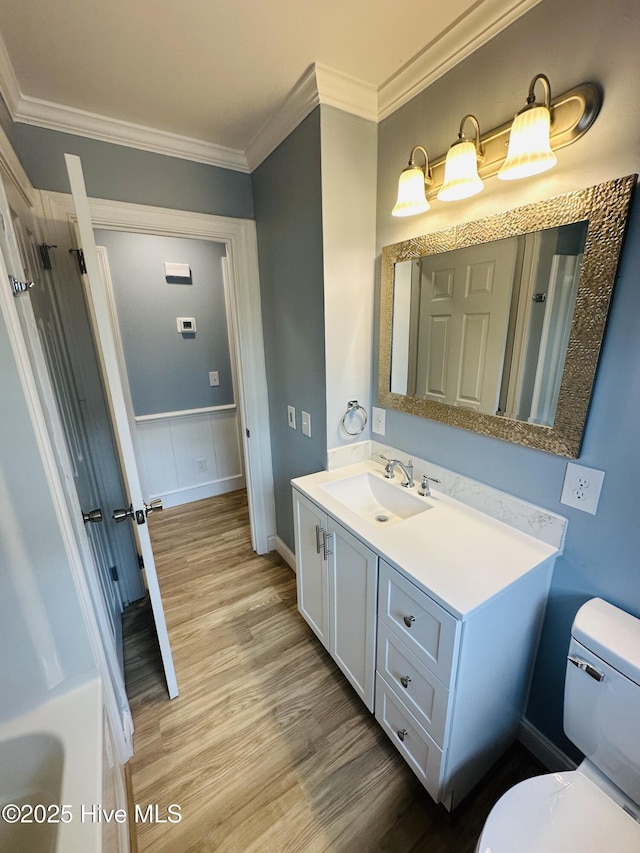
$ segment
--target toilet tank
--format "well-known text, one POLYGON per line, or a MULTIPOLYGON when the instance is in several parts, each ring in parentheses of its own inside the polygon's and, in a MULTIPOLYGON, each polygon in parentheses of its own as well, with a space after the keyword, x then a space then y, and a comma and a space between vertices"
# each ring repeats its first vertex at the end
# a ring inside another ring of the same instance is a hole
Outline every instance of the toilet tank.
POLYGON ((636 803, 640 805, 640 620, 598 598, 586 602, 577 613, 573 625, 566 672, 564 707, 564 730, 569 738, 602 773, 636 803))

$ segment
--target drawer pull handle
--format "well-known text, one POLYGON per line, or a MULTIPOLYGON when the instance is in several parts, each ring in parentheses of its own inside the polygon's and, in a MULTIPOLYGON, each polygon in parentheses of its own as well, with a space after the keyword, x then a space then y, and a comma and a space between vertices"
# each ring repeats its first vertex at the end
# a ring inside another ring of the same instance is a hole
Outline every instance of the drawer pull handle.
POLYGON ((415 618, 412 614, 408 616, 404 616, 403 619, 404 622, 407 627, 410 628, 412 624, 415 620, 415 618))
POLYGON ((405 729, 401 729, 403 730, 397 730, 397 734, 398 738, 402 741, 404 741, 406 736, 408 735, 408 731, 405 729))
POLYGON ((400 678, 400 681, 403 687, 406 689, 408 688, 408 684, 412 681, 411 677, 407 675, 400 678))

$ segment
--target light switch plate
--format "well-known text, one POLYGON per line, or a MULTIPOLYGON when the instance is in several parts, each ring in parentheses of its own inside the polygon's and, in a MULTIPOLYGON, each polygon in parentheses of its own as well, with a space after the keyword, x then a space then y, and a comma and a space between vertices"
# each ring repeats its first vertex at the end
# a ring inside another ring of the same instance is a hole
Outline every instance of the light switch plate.
POLYGON ((384 436, 385 434, 385 421, 386 411, 381 408, 373 406, 372 409, 372 432, 384 436))
POLYGON ((311 437, 311 425, 310 414, 302 410, 301 415, 301 426, 302 432, 306 437, 311 437))
POLYGON ((287 412, 288 426, 292 429, 296 430, 296 411, 293 406, 287 405, 287 412))
POLYGON ((605 472, 568 462, 560 501, 564 504, 589 513, 595 515, 596 513, 605 472))
POLYGON ((210 387, 218 387, 220 383, 219 380, 219 371, 210 371, 209 374, 210 387))

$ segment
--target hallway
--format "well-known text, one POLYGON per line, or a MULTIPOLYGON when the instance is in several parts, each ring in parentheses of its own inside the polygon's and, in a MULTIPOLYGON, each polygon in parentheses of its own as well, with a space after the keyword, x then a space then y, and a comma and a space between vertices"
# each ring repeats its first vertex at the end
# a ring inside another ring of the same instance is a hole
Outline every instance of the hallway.
POLYGON ((259 558, 251 549, 246 492, 239 491, 152 515, 150 526, 181 695, 168 701, 158 652, 149 641, 151 613, 145 604, 127 609, 124 626, 127 688, 136 729, 132 765, 134 800, 138 805, 158 804, 161 816, 171 803, 181 806, 181 822, 137 825, 140 853, 249 853, 299 853, 387 851, 397 853, 429 849, 430 853, 471 853, 485 817, 496 798, 512 783, 543 771, 520 745, 514 745, 480 791, 474 791, 452 818, 432 802, 296 610, 295 576, 276 553, 259 558))

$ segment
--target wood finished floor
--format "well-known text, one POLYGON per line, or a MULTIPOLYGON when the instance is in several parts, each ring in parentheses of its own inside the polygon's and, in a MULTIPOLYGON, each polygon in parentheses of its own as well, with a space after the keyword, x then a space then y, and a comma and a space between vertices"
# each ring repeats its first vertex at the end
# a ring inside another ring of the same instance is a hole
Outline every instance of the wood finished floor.
POLYGON ((150 516, 150 527, 180 691, 179 697, 168 701, 148 604, 129 607, 124 618, 126 680, 135 726, 135 755, 132 761, 133 792, 136 803, 180 804, 183 818, 179 824, 138 825, 139 853, 250 853, 346 853, 387 852, 471 853, 489 809, 502 792, 523 778, 545 771, 518 743, 452 816, 433 803, 296 610, 295 576, 277 554, 259 558, 251 549, 246 493, 242 490, 150 516))

